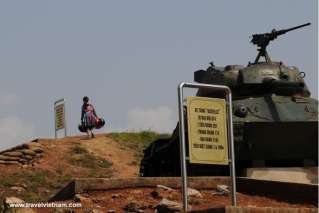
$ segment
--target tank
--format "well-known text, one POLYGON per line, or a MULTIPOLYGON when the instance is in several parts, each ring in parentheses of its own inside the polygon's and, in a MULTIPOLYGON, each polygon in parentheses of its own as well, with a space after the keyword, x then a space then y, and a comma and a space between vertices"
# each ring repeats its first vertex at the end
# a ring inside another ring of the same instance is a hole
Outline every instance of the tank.
MULTIPOLYGON (((309 25, 308 23, 292 28, 278 31, 274 29, 269 33, 252 35, 252 43, 258 46, 258 54, 254 62, 246 66, 236 65, 228 65, 224 67, 216 67, 212 62, 206 70, 199 70, 194 73, 194 81, 201 83, 220 85, 227 85, 232 90, 233 120, 236 171, 237 175, 245 176, 246 168, 265 167, 295 167, 318 166, 318 101, 312 98, 303 77, 307 75, 294 66, 288 66, 281 62, 272 61, 266 49, 270 41, 287 32, 309 25)), ((144 151, 144 155, 140 165, 140 176, 180 176, 179 135, 178 124, 170 138, 154 141, 144 151)), ((229 175, 229 166, 224 166, 197 164, 191 164, 187 161, 187 171, 190 176, 203 175, 229 175)), ((199 89, 196 96, 211 97, 223 97, 223 95, 203 89, 199 89)), ((185 138, 187 142, 187 132, 185 138)))

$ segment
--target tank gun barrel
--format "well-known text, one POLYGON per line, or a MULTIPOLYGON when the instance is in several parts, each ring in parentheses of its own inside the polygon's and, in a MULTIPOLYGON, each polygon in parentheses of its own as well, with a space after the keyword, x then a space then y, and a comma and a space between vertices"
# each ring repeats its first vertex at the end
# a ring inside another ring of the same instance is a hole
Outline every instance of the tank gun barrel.
POLYGON ((307 23, 298 26, 286 29, 278 30, 274 29, 269 33, 257 34, 253 34, 252 37, 251 42, 255 45, 256 45, 261 49, 258 49, 259 53, 257 57, 256 58, 255 63, 257 63, 258 62, 260 57, 265 57, 266 61, 267 62, 271 62, 270 58, 267 53, 266 48, 268 46, 269 42, 275 39, 279 36, 284 34, 290 31, 295 30, 309 25, 312 23, 307 23))
POLYGON ((285 34, 287 32, 301 28, 307 26, 311 24, 312 23, 305 23, 307 24, 303 24, 295 27, 290 28, 277 31, 275 31, 275 33, 277 36, 280 35, 285 34))
POLYGON ((263 45, 268 45, 269 41, 273 40, 277 38, 277 36, 282 35, 290 31, 295 30, 309 25, 312 23, 308 23, 294 27, 286 29, 280 30, 276 31, 278 30, 273 29, 272 32, 268 33, 260 34, 256 34, 252 35, 252 40, 250 41, 254 44, 259 46, 260 47, 265 46, 263 45))

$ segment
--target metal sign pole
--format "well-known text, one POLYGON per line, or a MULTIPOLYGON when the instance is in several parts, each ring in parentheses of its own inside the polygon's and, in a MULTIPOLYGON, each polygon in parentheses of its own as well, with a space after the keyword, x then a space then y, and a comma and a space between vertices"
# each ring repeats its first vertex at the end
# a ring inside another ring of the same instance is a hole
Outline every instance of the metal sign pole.
POLYGON ((67 135, 67 130, 66 115, 66 99, 63 99, 64 109, 64 128, 65 138, 67 135))
POLYGON ((187 211, 188 203, 187 183, 187 178, 186 161, 185 134, 184 115, 183 95, 183 91, 184 83, 181 83, 178 88, 178 96, 179 116, 179 125, 180 145, 180 154, 181 164, 182 184, 183 206, 183 211, 185 212, 187 211))
POLYGON ((230 153, 230 159, 231 157, 230 164, 230 174, 232 181, 232 205, 235 206, 237 205, 236 187, 236 183, 235 164, 235 156, 234 149, 233 130, 232 111, 232 96, 231 91, 228 87, 228 90, 226 90, 226 100, 227 104, 228 120, 227 125, 228 123, 228 137, 230 153))
POLYGON ((232 100, 231 91, 229 87, 220 85, 216 85, 195 83, 191 83, 181 82, 178 87, 178 97, 179 119, 179 124, 180 146, 181 173, 182 179, 182 187, 183 207, 183 211, 186 212, 188 208, 187 178, 186 156, 185 139, 185 125, 183 97, 183 87, 191 88, 195 88, 197 89, 202 88, 218 90, 223 90, 226 94, 226 99, 227 107, 226 107, 228 115, 227 121, 228 149, 230 157, 230 172, 232 187, 231 193, 232 195, 232 205, 237 206, 236 191, 235 157, 233 137, 232 111, 232 100))
POLYGON ((56 118, 55 105, 54 103, 54 116, 55 124, 54 122, 55 135, 55 139, 57 139, 57 132, 56 125, 57 123, 56 118))

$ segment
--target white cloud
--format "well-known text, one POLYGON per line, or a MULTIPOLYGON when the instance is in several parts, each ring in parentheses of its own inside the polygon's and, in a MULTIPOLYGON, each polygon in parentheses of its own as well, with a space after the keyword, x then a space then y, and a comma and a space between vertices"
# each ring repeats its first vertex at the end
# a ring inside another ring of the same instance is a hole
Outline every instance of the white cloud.
MULTIPOLYGON (((0 115, 0 150, 3 150, 14 146, 22 143, 29 139, 33 136, 34 130, 34 126, 31 124, 24 121, 16 116, 12 115, 0 115)), ((17 95, 8 93, 0 93, 0 107, 3 107, 15 105, 19 102, 19 99, 17 95)))
POLYGON ((0 105, 10 105, 17 104, 18 102, 18 97, 14 94, 0 94, 0 105))
POLYGON ((176 124, 176 120, 174 117, 174 111, 168 107, 164 106, 159 106, 161 107, 147 109, 139 107, 136 107, 128 111, 127 122, 127 129, 130 130, 151 130, 163 133, 163 132, 168 133, 172 132, 176 124))
POLYGON ((7 116, 9 117, 0 118, 0 150, 3 150, 12 147, 16 145, 21 144, 32 137, 34 132, 34 126, 31 124, 27 123, 15 116, 7 116))

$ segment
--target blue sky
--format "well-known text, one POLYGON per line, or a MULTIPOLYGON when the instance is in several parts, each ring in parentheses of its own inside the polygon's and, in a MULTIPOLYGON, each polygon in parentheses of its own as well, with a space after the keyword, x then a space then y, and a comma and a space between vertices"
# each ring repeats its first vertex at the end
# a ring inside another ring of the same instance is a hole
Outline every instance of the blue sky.
POLYGON ((69 134, 78 134, 77 128, 80 118, 80 109, 83 95, 89 96, 99 115, 107 120, 107 127, 101 130, 105 132, 124 130, 152 129, 163 132, 171 132, 177 121, 177 112, 176 87, 180 81, 193 81, 193 72, 199 69, 205 69, 212 60, 216 65, 239 64, 246 65, 249 61, 253 61, 256 55, 256 47, 249 43, 251 34, 267 32, 273 29, 287 28, 308 22, 313 24, 309 27, 287 34, 270 44, 269 52, 273 60, 280 60, 289 65, 295 65, 306 73, 306 81, 314 96, 318 95, 317 89, 318 77, 317 51, 318 43, 318 6, 315 0, 302 1, 286 0, 250 1, 246 0, 232 1, 149 1, 145 0, 127 1, 84 1, 78 0, 60 1, 0 1, 0 73, 0 149, 21 143, 25 140, 37 137, 53 137, 53 102, 62 97, 67 99, 67 115, 69 134))

